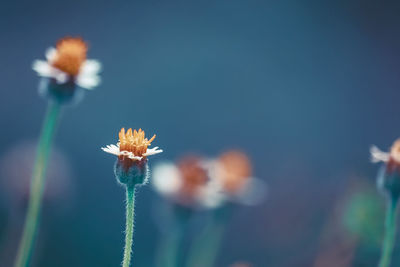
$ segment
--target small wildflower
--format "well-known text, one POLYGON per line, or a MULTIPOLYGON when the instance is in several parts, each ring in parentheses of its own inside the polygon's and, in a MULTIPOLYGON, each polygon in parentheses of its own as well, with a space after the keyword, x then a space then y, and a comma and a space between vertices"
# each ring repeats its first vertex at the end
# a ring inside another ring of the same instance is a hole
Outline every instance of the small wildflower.
POLYGON ((232 150, 224 153, 214 160, 209 162, 210 175, 213 181, 211 184, 220 195, 222 198, 232 200, 232 201, 250 205, 256 204, 263 200, 267 192, 267 187, 265 182, 252 176, 252 167, 251 162, 247 155, 240 151, 232 150))
POLYGON ((46 61, 40 60, 35 60, 33 64, 33 69, 37 72, 39 76, 54 80, 58 84, 76 84, 81 87, 87 89, 92 89, 100 84, 100 78, 98 75, 101 69, 101 64, 96 60, 90 60, 86 58, 87 54, 88 46, 84 40, 80 38, 66 37, 57 42, 56 48, 48 48, 46 52, 46 61))
POLYGON ((123 127, 119 133, 119 142, 115 145, 110 145, 100 148, 106 152, 118 156, 115 167, 115 173, 119 181, 124 184, 128 183, 141 184, 147 182, 147 174, 148 170, 147 161, 147 157, 151 155, 157 154, 163 151, 157 147, 149 149, 148 147, 155 138, 155 134, 150 140, 145 137, 145 132, 139 128, 139 131, 129 129, 125 132, 123 127))
POLYGON ((218 194, 213 194, 214 188, 211 184, 207 166, 204 159, 197 156, 185 156, 175 164, 173 163, 162 163, 155 166, 153 173, 153 184, 156 190, 162 194, 172 198, 173 201, 184 206, 199 206, 209 208, 218 206, 221 202, 218 194))
POLYGON ((128 158, 134 161, 144 159, 148 156, 160 153, 163 151, 156 147, 149 149, 148 147, 155 138, 155 134, 149 141, 145 136, 145 132, 141 129, 132 131, 132 128, 128 129, 126 133, 123 127, 119 133, 119 142, 115 145, 109 145, 101 149, 106 152, 117 156, 121 159, 128 158))
POLYGON ((392 197, 398 198, 400 195, 400 139, 397 139, 393 144, 391 148, 389 153, 384 152, 375 146, 372 146, 370 150, 371 156, 371 161, 375 163, 380 162, 385 163, 378 175, 378 187, 381 189, 386 190, 390 193, 392 197))
POLYGON ((217 177, 220 181, 225 190, 231 193, 235 193, 239 191, 250 177, 252 173, 252 168, 251 163, 248 157, 243 153, 239 151, 228 151, 220 156, 217 160, 218 167, 217 170, 217 177))

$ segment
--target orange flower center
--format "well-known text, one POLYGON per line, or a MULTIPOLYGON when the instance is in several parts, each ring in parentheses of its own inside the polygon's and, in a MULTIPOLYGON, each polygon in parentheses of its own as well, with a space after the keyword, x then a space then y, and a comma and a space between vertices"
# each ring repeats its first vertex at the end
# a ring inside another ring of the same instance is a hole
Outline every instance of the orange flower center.
POLYGON ((396 162, 398 164, 400 164, 400 139, 397 139, 393 144, 390 151, 390 158, 396 162))
POLYGON ((181 173, 182 177, 182 194, 187 197, 193 197, 198 189, 206 184, 208 177, 207 173, 205 169, 201 167, 200 163, 200 159, 194 156, 184 157, 178 164, 178 167, 181 173))
POLYGON ((88 48, 87 44, 80 38, 65 37, 57 42, 56 48, 57 52, 54 61, 50 64, 54 67, 72 76, 78 75, 80 69, 83 63, 86 59, 86 56, 88 48))
POLYGON ((125 130, 123 127, 119 133, 119 140, 120 144, 119 145, 120 151, 126 151, 131 152, 136 156, 142 157, 144 153, 146 153, 148 147, 154 139, 155 139, 156 135, 152 135, 154 136, 149 140, 145 137, 145 133, 143 130, 139 129, 139 131, 134 130, 133 133, 131 127, 125 134, 125 130))
POLYGON ((248 157, 244 153, 237 151, 231 151, 225 153, 219 157, 218 161, 221 165, 221 173, 217 176, 220 178, 223 185, 228 192, 236 192, 242 187, 244 183, 251 175, 252 169, 250 161, 248 157))

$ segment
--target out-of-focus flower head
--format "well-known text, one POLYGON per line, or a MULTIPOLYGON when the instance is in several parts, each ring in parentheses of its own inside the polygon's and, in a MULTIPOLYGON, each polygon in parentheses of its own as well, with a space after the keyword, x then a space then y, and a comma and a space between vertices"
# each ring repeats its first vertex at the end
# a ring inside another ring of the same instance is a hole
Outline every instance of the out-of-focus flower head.
POLYGON ((175 201, 182 204, 210 208, 214 208, 220 206, 226 201, 231 201, 250 205, 258 203, 266 196, 266 184, 258 178, 251 177, 252 169, 250 161, 246 155, 239 151, 230 151, 223 154, 216 159, 205 159, 195 156, 186 156, 177 163, 163 163, 155 166, 153 174, 153 184, 158 192, 171 198, 175 201))
POLYGON ((377 162, 383 162, 384 165, 379 172, 377 182, 380 189, 389 193, 393 197, 400 197, 400 139, 397 139, 393 144, 391 148, 389 153, 382 151, 375 146, 372 146, 370 150, 371 156, 371 161, 376 163, 377 162))
POLYGON ((58 100, 63 100, 72 98, 75 94, 76 86, 87 89, 92 89, 100 84, 101 79, 98 74, 101 70, 101 65, 99 61, 95 60, 87 59, 88 44, 81 38, 77 37, 65 37, 57 42, 56 47, 51 47, 46 50, 46 61, 42 60, 35 60, 33 64, 33 69, 37 72, 39 76, 46 78, 40 87, 41 93, 52 96, 58 100))
MULTIPOLYGON (((10 148, 6 153, 2 155, 0 162, 0 173, 1 195, 6 197, 15 205, 25 205, 29 196, 30 188, 30 180, 36 152, 36 144, 32 141, 23 141, 10 148)), ((44 191, 44 200, 47 202, 65 203, 65 201, 59 201, 65 199, 72 193, 73 181, 71 180, 72 176, 72 171, 69 162, 59 150, 53 148, 49 162, 49 168, 47 172, 48 182, 44 191)))
POLYGON ((224 199, 245 204, 251 205, 259 203, 266 196, 267 190, 265 182, 252 176, 252 165, 248 156, 240 150, 231 150, 222 154, 216 159, 209 162, 210 174, 212 181, 212 183, 218 193, 224 199))
POLYGON ((145 184, 147 181, 148 173, 147 157, 162 152, 162 150, 157 147, 149 149, 148 147, 155 138, 155 134, 150 140, 145 137, 145 132, 139 128, 139 132, 130 128, 126 133, 123 127, 119 133, 119 142, 115 145, 110 145, 100 148, 106 152, 118 156, 115 167, 115 174, 121 184, 145 184))
POLYGON ((205 164, 205 160, 198 156, 190 155, 184 157, 176 163, 168 162, 160 163, 154 167, 152 183, 156 190, 162 194, 170 198, 177 203, 186 206, 211 208, 219 205, 220 201, 219 196, 213 194, 207 169, 205 164))

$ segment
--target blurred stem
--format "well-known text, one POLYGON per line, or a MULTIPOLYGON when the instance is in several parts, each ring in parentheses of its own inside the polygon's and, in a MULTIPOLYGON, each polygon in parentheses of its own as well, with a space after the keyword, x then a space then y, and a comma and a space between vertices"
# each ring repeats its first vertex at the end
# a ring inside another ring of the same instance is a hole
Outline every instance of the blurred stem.
POLYGON ((156 266, 161 267, 184 267, 185 245, 185 235, 188 225, 190 219, 192 214, 192 210, 184 207, 175 206, 172 208, 174 221, 173 222, 173 228, 162 235, 162 239, 160 242, 157 258, 156 266))
POLYGON ((23 267, 28 266, 29 260, 33 250, 33 246, 38 226, 38 224, 41 208, 41 202, 45 183, 45 179, 49 155, 56 126, 60 111, 60 104, 55 102, 49 102, 39 141, 31 182, 30 194, 27 213, 25 221, 24 228, 15 264, 16 267, 23 267))
POLYGON ((182 260, 183 254, 182 252, 183 248, 182 243, 183 245, 183 239, 184 235, 182 229, 177 228, 168 233, 165 233, 162 240, 160 244, 160 253, 158 262, 157 266, 162 267, 183 267, 182 260))
POLYGON ((216 258, 218 254, 219 249, 221 245, 223 235, 225 231, 225 224, 227 217, 220 218, 219 214, 213 213, 214 214, 210 217, 206 226, 202 233, 200 233, 194 242, 189 252, 188 261, 187 267, 198 267, 196 266, 209 267, 214 266, 216 258))
POLYGON ((122 266, 125 267, 129 267, 130 265, 132 250, 133 239, 134 223, 135 190, 135 187, 130 185, 126 187, 126 220, 125 241, 124 256, 122 266))
POLYGON ((395 241, 396 229, 396 219, 397 215, 396 212, 398 200, 398 197, 392 196, 388 202, 388 206, 386 215, 385 228, 385 233, 382 250, 382 255, 380 260, 379 267, 389 267, 390 265, 393 250, 395 241))

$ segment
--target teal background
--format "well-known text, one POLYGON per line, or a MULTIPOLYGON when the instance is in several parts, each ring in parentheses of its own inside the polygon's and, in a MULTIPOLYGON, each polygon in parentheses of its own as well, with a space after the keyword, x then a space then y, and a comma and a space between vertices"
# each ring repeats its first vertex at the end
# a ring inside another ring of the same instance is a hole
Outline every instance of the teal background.
MULTIPOLYGON (((165 152, 150 159, 150 164, 165 160, 175 160, 190 151, 212 157, 229 148, 243 149, 254 161, 254 175, 269 183, 268 199, 256 207, 238 207, 228 226, 216 266, 228 266, 237 261, 245 261, 257 266, 313 266, 319 256, 331 243, 328 233, 335 232, 335 218, 352 192, 367 189, 368 193, 382 209, 384 199, 373 188, 377 167, 369 162, 369 148, 372 143, 386 150, 400 134, 399 117, 399 10, 399 3, 355 0, 351 1, 176 1, 75 1, 5 1, 0 3, 0 154, 4 162, 8 152, 22 140, 34 140, 38 137, 45 110, 45 101, 37 95, 38 78, 30 67, 34 59, 44 59, 44 50, 64 35, 81 36, 90 43, 89 57, 100 60, 104 67, 101 86, 87 93, 81 104, 65 108, 54 145, 67 160, 70 172, 68 189, 62 199, 49 197, 44 208, 34 266, 118 266, 122 256, 124 217, 124 193, 113 177, 114 158, 100 150, 101 146, 116 142, 118 130, 122 127, 142 128, 149 134, 158 134, 154 144, 161 147, 165 152)), ((136 266, 151 266, 160 233, 157 226, 163 222, 157 211, 161 201, 149 186, 140 191, 137 201, 136 234, 133 260, 136 266)), ((11 225, 16 234, 22 225, 24 201, 15 203, 14 193, 26 199, 26 191, 12 191, 8 186, 8 174, 2 172, 0 212, 0 243, 11 225)), ((376 266, 380 246, 358 237, 351 266, 376 266)), ((0 254, 0 266, 8 266, 14 257, 12 248, 9 252, 0 254)), ((345 231, 340 242, 350 242, 352 236, 345 231)), ((377 231, 381 231, 383 224, 377 223, 377 231)), ((397 255, 393 266, 400 263, 397 255)))

